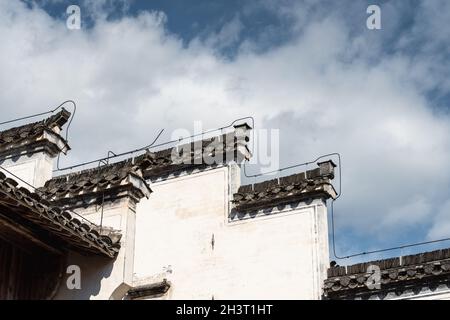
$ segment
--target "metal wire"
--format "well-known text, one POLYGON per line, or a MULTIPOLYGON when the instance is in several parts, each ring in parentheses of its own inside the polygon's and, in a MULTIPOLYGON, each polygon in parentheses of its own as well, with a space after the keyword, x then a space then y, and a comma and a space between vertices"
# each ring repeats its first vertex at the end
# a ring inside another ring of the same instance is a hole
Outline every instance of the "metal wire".
POLYGON ((68 139, 69 129, 75 115, 77 107, 76 108, 76 103, 72 100, 66 100, 52 110, 35 114, 28 116, 17 118, 10 120, 2 122, 0 122, 0 125, 3 125, 28 119, 37 117, 49 114, 52 114, 57 110, 63 107, 65 104, 70 103, 73 105, 73 111, 72 113, 66 129, 65 140, 67 141, 68 139))
POLYGON ((142 151, 163 146, 193 138, 199 136, 223 130, 231 127, 240 121, 248 119, 252 120, 252 127, 254 127, 254 118, 250 116, 234 120, 230 125, 223 127, 206 131, 186 137, 175 140, 168 141, 160 144, 154 145, 156 141, 160 136, 164 130, 163 128, 160 132, 154 141, 149 145, 143 147, 128 151, 113 155, 114 156, 101 158, 94 160, 85 162, 63 168, 59 168, 53 172, 72 170, 72 169, 80 167, 87 165, 97 163, 97 162, 115 158, 130 154, 136 153, 142 151))
POLYGON ((340 256, 336 254, 335 241, 334 217, 333 211, 334 199, 331 203, 332 228, 332 233, 333 253, 336 258, 340 260, 360 256, 391 251, 396 250, 400 250, 406 248, 420 246, 425 245, 442 242, 450 241, 450 238, 444 238, 440 239, 421 242, 408 244, 392 247, 385 248, 376 250, 362 252, 345 256, 340 256))
MULTIPOLYGON (((69 121, 66 128, 66 132, 65 137, 66 143, 68 143, 69 130, 74 117, 75 117, 77 107, 75 102, 72 100, 67 100, 58 106, 55 110, 56 110, 61 107, 65 104, 68 103, 72 103, 73 107, 73 111, 72 113, 69 121)), ((62 150, 60 150, 59 154, 58 152, 57 163, 57 169, 59 169, 60 157, 62 150)))
MULTIPOLYGON (((49 114, 53 114, 56 111, 61 108, 66 104, 71 103, 73 106, 73 108, 69 121, 65 130, 65 139, 66 143, 68 143, 69 131, 71 124, 76 113, 77 108, 76 103, 72 100, 66 100, 52 110, 35 114, 28 116, 18 118, 2 122, 0 122, 0 126, 3 125, 12 123, 41 116, 49 114)), ((64 150, 59 149, 59 152, 57 158, 57 168, 59 168, 60 157, 61 153, 64 150)), ((2 159, 3 161, 9 159, 13 158, 15 156, 10 156, 2 159)))
MULTIPOLYGON (((246 163, 244 163, 244 175, 248 178, 255 178, 274 173, 280 173, 283 171, 315 163, 321 159, 332 156, 337 156, 339 161, 338 165, 339 169, 339 192, 335 198, 331 201, 332 246, 334 256, 338 259, 346 259, 354 257, 396 250, 400 250, 405 248, 419 246, 441 242, 450 241, 450 238, 445 238, 409 244, 369 251, 362 252, 344 256, 341 256, 336 253, 334 210, 334 202, 342 195, 341 168, 341 157, 339 153, 332 153, 321 156, 314 160, 299 164, 294 165, 271 171, 253 175, 248 175, 246 171, 246 163)), ((59 152, 57 162, 57 169, 53 172, 69 170, 86 165, 98 162, 100 167, 101 162, 108 164, 110 159, 146 150, 152 147, 158 147, 193 138, 201 135, 202 137, 206 134, 223 130, 229 128, 239 121, 250 119, 252 122, 252 128, 254 128, 254 118, 250 116, 234 120, 230 125, 196 134, 176 140, 172 140, 158 145, 154 145, 165 129, 161 130, 153 142, 149 145, 136 149, 118 154, 108 150, 108 157, 94 160, 63 168, 59 168, 60 156, 59 152)), ((53 113, 67 103, 73 104, 73 110, 66 129, 65 139, 68 143, 68 139, 70 126, 76 113, 76 103, 72 100, 66 100, 55 108, 49 111, 35 114, 6 121, 0 123, 2 125, 37 117, 53 113)), ((35 190, 35 191, 40 192, 39 190, 19 177, 15 175, 0 165, 0 168, 35 190)), ((76 212, 72 212, 76 215, 92 224, 94 224, 76 212)), ((11 156, 2 160, 5 160, 15 156, 11 156)), ((103 199, 102 204, 102 211, 103 209, 103 199)))
MULTIPOLYGON (((44 193, 34 186, 21 178, 7 169, 0 165, 0 170, 2 170, 4 171, 15 178, 16 179, 20 181, 34 190, 34 192, 39 194, 45 198, 45 193, 44 193)), ((89 223, 90 225, 95 226, 97 226, 95 224, 76 212, 71 210, 65 210, 79 217, 83 220, 89 223)))
POLYGON ((1 125, 7 124, 15 122, 32 118, 36 117, 53 113, 57 108, 56 108, 53 110, 36 114, 29 116, 18 118, 2 122, 0 122, 0 126, 1 125))
MULTIPOLYGON (((340 164, 341 158, 339 153, 330 153, 318 157, 315 160, 306 162, 285 167, 275 170, 261 173, 253 175, 248 175, 246 171, 246 167, 244 162, 244 173, 245 177, 250 178, 254 178, 280 172, 291 169, 296 168, 301 166, 305 166, 318 162, 319 160, 333 156, 337 156, 339 160, 339 164, 338 166, 340 172, 340 164)), ((339 197, 340 195, 341 191, 340 193, 339 191, 339 197)))
MULTIPOLYGON (((49 114, 53 114, 56 111, 61 108, 66 104, 71 103, 73 106, 73 110, 70 117, 68 124, 66 128, 65 139, 68 143, 69 132, 70 126, 76 113, 77 108, 76 103, 72 100, 66 100, 52 110, 35 114, 28 116, 18 118, 2 122, 0 122, 0 125, 3 125, 12 123, 41 116, 49 114)), ((0 169, 6 172, 10 175, 17 179, 34 190, 35 192, 44 196, 46 195, 34 186, 29 183, 13 173, 2 166, 0 166, 0 169)), ((87 219, 81 215, 71 210, 65 210, 77 216, 90 224, 95 226, 95 224, 87 219)), ((2 158, 2 161, 4 161, 18 156, 16 154, 11 156, 2 158)), ((58 155, 57 166, 59 165, 60 152, 58 155)), ((37 153, 36 151, 31 154, 37 153)), ((62 152, 61 148, 59 151, 62 152)))
POLYGON ((368 251, 365 251, 349 255, 341 256, 336 252, 336 241, 335 239, 336 235, 334 213, 334 203, 341 197, 342 193, 342 166, 341 155, 338 153, 331 153, 319 157, 314 160, 286 167, 280 169, 262 173, 253 175, 248 175, 246 172, 246 167, 244 162, 244 175, 248 178, 254 178, 274 173, 280 172, 301 166, 305 166, 310 164, 315 163, 324 158, 333 156, 337 156, 338 159, 339 191, 336 196, 331 202, 331 226, 332 242, 333 254, 336 259, 341 260, 347 259, 355 257, 391 251, 404 249, 406 248, 419 246, 437 243, 442 242, 450 241, 450 237, 416 243, 412 243, 391 247, 368 251))

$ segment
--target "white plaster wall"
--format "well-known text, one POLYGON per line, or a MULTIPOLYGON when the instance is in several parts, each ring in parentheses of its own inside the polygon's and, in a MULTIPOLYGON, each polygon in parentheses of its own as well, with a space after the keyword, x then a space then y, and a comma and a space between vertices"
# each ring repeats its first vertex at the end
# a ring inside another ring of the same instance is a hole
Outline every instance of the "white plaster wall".
POLYGON ((319 299, 321 295, 321 285, 326 273, 328 262, 328 249, 326 209, 319 200, 307 206, 273 215, 259 217, 249 220, 228 222, 229 178, 229 167, 226 167, 157 183, 151 185, 153 192, 148 200, 144 199, 137 205, 134 270, 136 283, 142 284, 142 279, 151 278, 167 278, 172 284, 167 297, 173 299, 244 299, 319 299), (214 250, 210 242, 214 234, 214 250))
MULTIPOLYGON (((71 252, 67 258, 66 267, 70 265, 76 265, 80 267, 81 271, 81 290, 69 290, 66 285, 68 274, 64 275, 61 285, 55 299, 74 300, 99 299, 103 300, 110 299, 114 291, 120 287, 124 287, 125 290, 132 285, 132 281, 134 254, 135 218, 134 206, 129 199, 123 198, 113 203, 106 204, 103 211, 103 225, 113 228, 117 230, 121 230, 122 235, 120 252, 114 260, 100 256, 90 255, 82 255, 71 252)), ((92 222, 100 224, 101 218, 101 206, 92 206, 86 209, 78 209, 76 211, 92 222)))
POLYGON ((434 292, 424 293, 417 296, 406 299, 407 300, 450 300, 450 292, 448 289, 442 292, 434 292))
POLYGON ((415 295, 412 291, 406 292, 400 296, 397 296, 394 292, 387 295, 385 300, 450 300, 450 292, 449 288, 445 285, 438 288, 432 292, 429 288, 423 288, 422 291, 415 295))
MULTIPOLYGON (((37 188, 44 186, 46 181, 52 178, 53 160, 49 155, 44 152, 40 152, 30 155, 32 156, 23 155, 17 158, 9 159, 2 163, 0 165, 29 184, 37 188)), ((28 189, 32 188, 26 184, 5 172, 4 173, 18 182, 20 186, 22 186, 28 189)))

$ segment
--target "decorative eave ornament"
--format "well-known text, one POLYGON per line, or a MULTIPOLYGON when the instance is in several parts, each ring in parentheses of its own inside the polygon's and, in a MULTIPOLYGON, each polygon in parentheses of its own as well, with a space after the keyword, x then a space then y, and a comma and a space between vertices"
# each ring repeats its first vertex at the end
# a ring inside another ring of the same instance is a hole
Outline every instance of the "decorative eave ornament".
POLYGON ((63 108, 60 112, 46 119, 33 123, 8 129, 0 132, 0 156, 8 154, 20 155, 26 153, 30 154, 30 149, 43 149, 54 156, 61 152, 65 154, 70 150, 66 140, 60 135, 63 125, 69 120, 71 113, 63 108))

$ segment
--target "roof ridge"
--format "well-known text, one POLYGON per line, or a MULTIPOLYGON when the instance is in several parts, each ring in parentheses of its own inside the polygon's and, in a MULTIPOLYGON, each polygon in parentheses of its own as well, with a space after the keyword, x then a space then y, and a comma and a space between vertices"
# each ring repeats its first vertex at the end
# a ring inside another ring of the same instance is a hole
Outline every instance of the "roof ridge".
MULTIPOLYGON (((132 164, 132 158, 128 158, 117 162, 105 164, 105 165, 85 169, 78 171, 60 175, 52 177, 51 179, 47 180, 47 182, 52 181, 63 179, 69 180, 72 178, 87 174, 97 173, 101 174, 102 172, 107 171, 112 168, 119 166, 124 167, 128 164, 132 164)), ((130 169, 132 168, 131 166, 130 169)))
MULTIPOLYGON (((340 269, 345 267, 346 271, 345 274, 340 275, 340 276, 357 274, 360 273, 365 273, 365 267, 371 265, 375 265, 382 266, 381 270, 387 270, 389 269, 406 267, 418 264, 428 263, 443 260, 450 259, 450 248, 441 249, 430 251, 420 252, 415 254, 405 255, 382 259, 363 262, 358 263, 346 266, 335 266, 328 269, 332 271, 340 269), (396 261, 397 263, 393 264, 391 263, 396 261), (390 265, 390 267, 386 267, 390 265)), ((331 277, 337 276, 339 275, 333 275, 331 277)))
MULTIPOLYGON (((171 156, 174 149, 182 149, 188 146, 197 146, 202 148, 202 151, 212 143, 218 139, 220 143, 226 142, 228 138, 235 135, 235 132, 230 132, 189 142, 182 143, 162 149, 153 151, 148 150, 142 154, 116 162, 107 164, 99 167, 94 167, 70 173, 59 175, 47 181, 52 181, 65 178, 69 178, 85 174, 97 172, 101 173, 103 170, 107 170, 112 167, 120 164, 133 163, 143 170, 150 169, 159 158, 166 158, 171 156)), ((172 162, 169 165, 175 166, 180 164, 172 162)), ((235 144, 234 139, 233 142, 235 144)))
POLYGON ((71 115, 71 113, 64 108, 63 107, 61 111, 46 118, 38 121, 27 123, 22 125, 9 128, 5 130, 1 130, 0 132, 0 136, 6 134, 4 133, 16 131, 29 126, 32 127, 41 125, 42 126, 48 128, 52 128, 51 124, 52 125, 57 125, 61 128, 69 119, 71 115))
POLYGON ((447 279, 450 272, 450 248, 441 249, 404 256, 400 256, 379 260, 364 262, 348 266, 334 266, 328 269, 327 274, 327 279, 324 280, 324 295, 332 299, 342 297, 351 298, 375 295, 384 292, 395 291, 396 295, 399 295, 406 290, 414 287, 420 291, 424 286, 433 287, 438 285, 444 277, 447 279), (380 283, 380 287, 375 291, 367 285, 373 274, 373 268, 369 269, 370 266, 378 266, 381 273, 380 283))
POLYGON ((29 141, 30 142, 36 142, 38 137, 42 135, 46 132, 48 132, 54 135, 58 135, 63 142, 67 145, 67 141, 63 137, 59 136, 59 131, 54 130, 57 126, 60 130, 64 124, 69 120, 71 113, 66 110, 64 108, 59 112, 39 121, 29 123, 4 130, 0 132, 0 147, 3 148, 12 144, 21 145, 23 146, 23 142, 29 141), (36 141, 31 141, 34 139, 36 141))
POLYGON ((322 172, 320 168, 313 168, 315 169, 308 170, 290 175, 268 180, 265 180, 260 182, 247 184, 240 187, 237 193, 244 193, 263 190, 275 186, 283 186, 293 184, 304 183, 309 180, 313 180, 321 178, 328 177, 333 180, 334 176, 334 172, 322 172))
POLYGON ((60 112, 50 116, 42 121, 43 121, 45 126, 49 127, 52 125, 56 125, 61 128, 70 118, 71 114, 72 113, 68 111, 63 107, 62 107, 60 112))
POLYGON ((74 242, 76 237, 84 242, 79 244, 83 250, 91 251, 95 248, 98 252, 106 255, 111 258, 115 257, 118 253, 120 248, 120 238, 116 235, 113 237, 99 233, 100 226, 91 222, 84 217, 55 205, 49 202, 37 192, 33 192, 25 188, 20 186, 18 182, 12 178, 7 177, 4 173, 0 172, 0 192, 2 195, 10 198, 17 202, 19 206, 25 206, 28 210, 28 214, 21 216, 40 228, 50 232, 62 240, 70 245, 77 246, 74 242), (56 230, 55 225, 59 227, 56 230))
POLYGON ((44 186, 38 189, 51 201, 66 201, 71 198, 78 196, 82 192, 85 194, 94 194, 108 189, 111 190, 128 186, 133 186, 141 191, 142 196, 147 196, 151 191, 150 187, 143 176, 142 167, 129 159, 118 162, 104 165, 104 166, 86 169, 78 172, 57 176, 45 182, 44 186), (133 181, 128 178, 134 176, 138 179, 142 180, 143 185, 137 186, 133 181), (140 189, 145 187, 146 190, 140 189))

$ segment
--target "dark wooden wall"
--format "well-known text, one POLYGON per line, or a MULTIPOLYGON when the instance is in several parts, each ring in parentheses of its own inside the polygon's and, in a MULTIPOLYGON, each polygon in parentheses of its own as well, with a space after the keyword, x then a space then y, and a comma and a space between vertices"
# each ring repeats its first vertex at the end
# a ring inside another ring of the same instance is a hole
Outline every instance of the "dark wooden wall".
POLYGON ((57 286, 61 275, 62 257, 57 255, 44 253, 42 250, 33 250, 33 248, 26 250, 15 245, 0 238, 0 300, 38 300, 49 299, 57 286))

